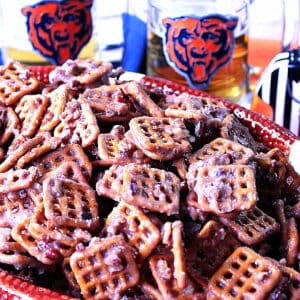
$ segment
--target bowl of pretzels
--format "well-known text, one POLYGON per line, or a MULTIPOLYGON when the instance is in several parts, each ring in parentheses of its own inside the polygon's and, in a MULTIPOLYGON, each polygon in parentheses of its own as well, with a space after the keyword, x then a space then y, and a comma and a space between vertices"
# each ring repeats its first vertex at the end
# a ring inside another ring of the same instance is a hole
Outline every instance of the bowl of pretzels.
POLYGON ((162 79, 145 75, 133 79, 107 62, 90 60, 69 60, 59 67, 28 67, 13 61, 0 68, 0 299, 257 299, 300 299, 299 235, 300 201, 299 137, 259 114, 224 99, 162 79))

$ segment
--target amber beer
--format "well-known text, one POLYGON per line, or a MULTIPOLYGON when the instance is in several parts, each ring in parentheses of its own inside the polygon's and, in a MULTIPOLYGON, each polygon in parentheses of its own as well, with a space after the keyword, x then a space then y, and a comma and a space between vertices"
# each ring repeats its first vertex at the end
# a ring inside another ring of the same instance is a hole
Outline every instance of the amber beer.
MULTIPOLYGON (((244 21, 244 28, 242 32, 238 26, 239 34, 234 33, 234 49, 230 60, 216 71, 209 82, 208 86, 204 88, 196 87, 196 88, 202 89, 214 95, 229 99, 235 102, 239 101, 244 96, 248 90, 248 67, 247 63, 248 43, 247 25, 245 23, 245 14, 243 15, 244 21)), ((148 27, 147 52, 147 74, 149 75, 162 77, 179 83, 195 87, 189 83, 186 78, 172 66, 166 56, 164 49, 164 38, 165 30, 161 24, 160 25, 154 24, 157 22, 161 22, 162 19, 169 14, 170 14, 172 18, 171 8, 164 14, 162 7, 159 7, 157 11, 154 9, 157 1, 152 0, 152 6, 150 9, 148 27)), ((181 12, 176 11, 173 15, 177 16, 185 13, 187 9, 183 8, 181 12)), ((210 12, 211 7, 204 13, 209 15, 213 13, 210 12)), ((195 7, 194 12, 190 14, 194 17, 197 11, 195 7)), ((191 1, 176 1, 180 4, 191 1)), ((199 1, 199 6, 201 1, 199 1)))
MULTIPOLYGON (((7 61, 8 59, 12 60, 16 60, 24 64, 33 66, 36 65, 40 66, 44 65, 48 65, 51 63, 50 62, 40 55, 34 51, 32 50, 22 50, 10 47, 9 47, 2 49, 4 55, 7 61)), ((78 58, 83 59, 97 59, 98 57, 98 45, 97 40, 94 36, 82 50, 79 55, 78 58)))

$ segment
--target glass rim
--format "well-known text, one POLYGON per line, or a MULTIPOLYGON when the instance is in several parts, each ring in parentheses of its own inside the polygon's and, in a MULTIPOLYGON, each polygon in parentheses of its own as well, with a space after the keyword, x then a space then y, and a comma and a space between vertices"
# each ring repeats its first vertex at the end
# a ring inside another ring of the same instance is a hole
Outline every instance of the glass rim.
MULTIPOLYGON (((189 4, 194 5, 192 6, 200 7, 204 5, 208 7, 209 8, 215 8, 218 4, 223 2, 224 5, 224 0, 219 1, 217 0, 148 0, 148 5, 153 6, 159 9, 164 9, 177 8, 178 10, 178 5, 182 5, 185 6, 189 4)), ((240 10, 250 5, 250 0, 239 0, 237 4, 237 0, 228 0, 228 3, 233 4, 234 4, 236 11, 240 10)))

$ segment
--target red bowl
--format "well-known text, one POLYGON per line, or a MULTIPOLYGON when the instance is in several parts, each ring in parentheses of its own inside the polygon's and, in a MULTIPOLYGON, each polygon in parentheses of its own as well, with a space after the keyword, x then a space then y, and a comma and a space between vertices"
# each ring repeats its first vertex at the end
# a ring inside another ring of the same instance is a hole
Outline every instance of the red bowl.
MULTIPOLYGON (((262 115, 253 111, 251 111, 233 102, 217 97, 213 97, 225 105, 242 123, 248 127, 250 131, 257 140, 262 142, 269 147, 276 147, 282 150, 288 155, 290 154, 291 146, 300 138, 288 130, 276 124, 262 115)), ((33 284, 10 275, 5 271, 0 271, 0 299, 17 300, 26 298, 27 299, 45 299, 60 300, 75 299, 44 288, 38 287, 33 284)), ((141 79, 142 83, 149 88, 158 88, 169 93, 178 93, 187 92, 197 96, 204 95, 202 96, 209 95, 202 91, 196 90, 167 80, 145 75, 141 79)), ((35 74, 40 81, 47 83, 49 72, 55 67, 51 66, 45 67, 31 67, 31 71, 35 74)))

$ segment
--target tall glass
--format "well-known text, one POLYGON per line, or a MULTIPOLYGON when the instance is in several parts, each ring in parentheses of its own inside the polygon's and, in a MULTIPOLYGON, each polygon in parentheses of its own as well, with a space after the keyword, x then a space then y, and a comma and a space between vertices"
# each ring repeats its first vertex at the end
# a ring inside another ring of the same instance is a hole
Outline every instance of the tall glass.
POLYGON ((97 16, 95 6, 96 1, 90 0, 63 0, 59 1, 17 0, 0 0, 1 33, 0 38, 0 45, 4 62, 11 60, 16 60, 29 65, 61 64, 69 58, 74 59, 78 57, 83 58, 95 58, 98 54, 96 32, 93 27, 97 16))
POLYGON ((147 74, 161 77, 196 88, 208 91, 212 94, 236 101, 240 100, 248 92, 248 67, 247 63, 248 43, 248 18, 249 2, 245 0, 148 0, 148 28, 147 51, 147 74))

